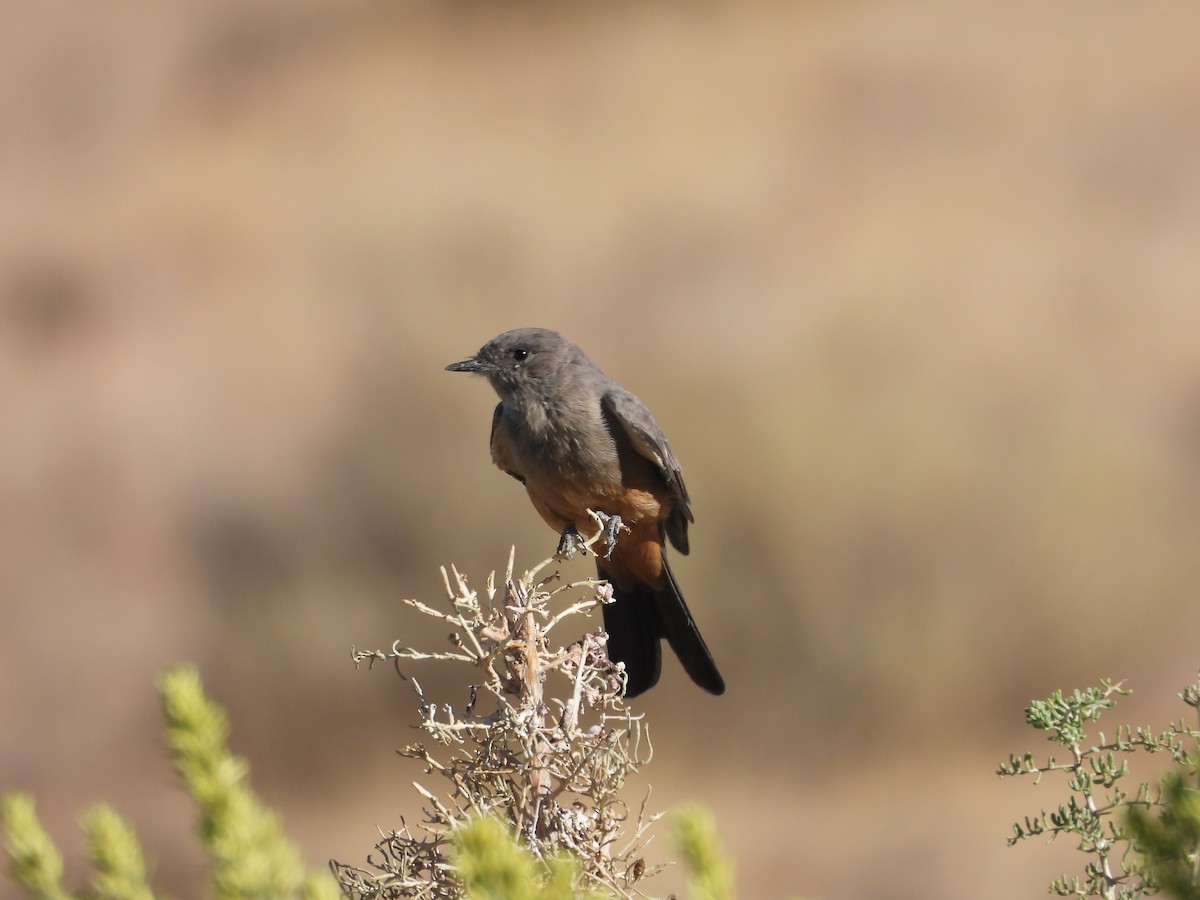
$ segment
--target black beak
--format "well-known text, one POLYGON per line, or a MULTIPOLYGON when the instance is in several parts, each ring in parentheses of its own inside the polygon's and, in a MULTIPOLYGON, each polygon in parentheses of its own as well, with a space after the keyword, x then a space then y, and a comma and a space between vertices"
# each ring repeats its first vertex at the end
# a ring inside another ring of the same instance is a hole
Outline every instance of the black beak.
POLYGON ((446 365, 446 371, 474 373, 478 374, 486 371, 486 367, 476 356, 468 359, 446 365))

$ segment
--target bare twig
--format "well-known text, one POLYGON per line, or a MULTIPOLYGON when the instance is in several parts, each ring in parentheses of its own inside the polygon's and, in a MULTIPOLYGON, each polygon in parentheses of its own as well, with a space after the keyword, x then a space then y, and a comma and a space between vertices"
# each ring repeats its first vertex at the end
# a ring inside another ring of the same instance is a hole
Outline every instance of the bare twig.
MULTIPOLYGON (((467 664, 471 675, 467 703, 461 708, 429 702, 417 680, 410 678, 423 717, 419 727, 434 745, 449 752, 438 757, 420 742, 399 751, 447 781, 441 793, 413 783, 425 803, 422 822, 415 832, 406 825, 382 838, 365 867, 333 864, 345 893, 352 898, 459 897, 452 861, 446 857, 450 832, 472 816, 489 813, 506 820, 540 857, 566 849, 579 858, 585 878, 620 897, 645 897, 639 882, 659 869, 647 867, 641 853, 649 841, 648 828, 658 817, 646 813, 645 800, 635 817, 619 795, 627 776, 653 755, 642 719, 629 711, 622 696, 624 673, 606 659, 604 632, 590 633, 566 648, 553 644, 551 630, 575 616, 588 615, 612 598, 606 584, 590 579, 557 586, 559 560, 552 557, 514 578, 515 551, 510 553, 502 583, 490 574, 482 598, 454 566, 441 570, 450 609, 441 609, 413 600, 405 601, 413 610, 452 626, 451 649, 432 651, 395 644, 389 649, 353 653, 356 663, 390 660, 405 677, 401 667, 420 662, 467 664), (556 613, 550 610, 565 594, 570 601, 556 613), (560 710, 551 720, 548 705, 560 710)), ((605 535, 602 522, 597 534, 582 544, 587 550, 605 535)))

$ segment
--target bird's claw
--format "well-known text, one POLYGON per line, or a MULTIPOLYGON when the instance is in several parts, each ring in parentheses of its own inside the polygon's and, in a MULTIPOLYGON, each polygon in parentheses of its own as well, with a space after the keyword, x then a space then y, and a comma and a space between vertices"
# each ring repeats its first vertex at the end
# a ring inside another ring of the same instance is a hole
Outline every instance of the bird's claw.
POLYGON ((583 545, 581 537, 575 525, 570 523, 562 532, 556 552, 556 556, 569 560, 573 557, 578 547, 583 545))
POLYGON ((610 559, 617 544, 619 532, 626 527, 619 515, 610 515, 590 510, 589 512, 600 527, 600 531, 590 539, 585 541, 575 524, 568 524, 562 532, 555 556, 566 559, 571 559, 577 551, 586 551, 591 549, 592 544, 601 539, 605 542, 606 549, 603 555, 605 559, 610 559))
POLYGON ((615 514, 610 517, 602 513, 598 515, 602 522, 604 530, 603 532, 606 544, 606 551, 603 557, 607 560, 611 559, 612 554, 617 544, 618 535, 624 524, 620 516, 615 514))

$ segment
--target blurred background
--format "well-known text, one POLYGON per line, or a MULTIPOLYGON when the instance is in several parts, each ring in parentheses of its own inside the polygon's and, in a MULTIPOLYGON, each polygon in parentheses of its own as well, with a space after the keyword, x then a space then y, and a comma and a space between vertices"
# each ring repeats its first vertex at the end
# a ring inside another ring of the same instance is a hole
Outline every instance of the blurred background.
MULTIPOLYGON (((731 688, 721 700, 699 693, 670 659, 660 686, 643 701, 657 754, 630 796, 653 784, 653 809, 695 799, 714 808, 746 898, 1029 898, 1084 861, 1068 843, 1004 847, 1011 821, 1064 798, 1063 786, 998 783, 993 769, 1012 750, 1049 748, 1022 723, 1029 699, 1114 676, 1136 688, 1111 720, 1163 724, 1186 711, 1173 695, 1196 675, 1200 618, 1200 75, 1194 51, 1200 9, 1097 0, 1042 4, 900 2, 523 4, 270 0, 92 5, 6 3, 0 61, 0 786, 28 789, 81 880, 79 810, 105 799, 135 821, 164 890, 186 900, 204 895, 204 863, 192 844, 193 814, 164 753, 152 679, 171 662, 194 661, 233 719, 233 744, 314 864, 363 861, 382 829, 420 818, 415 769, 393 751, 414 738, 412 693, 389 669, 355 671, 350 648, 438 640, 398 600, 442 597, 439 565, 454 562, 479 586, 516 543, 518 566, 540 562, 556 544, 515 483, 491 467, 486 442, 494 397, 485 383, 441 371, 508 327, 537 324, 561 330, 652 408, 683 461, 698 518, 677 574, 731 688)), ((646 887, 664 894, 683 885, 672 872, 646 887)), ((665 827, 649 856, 674 857, 665 827)))

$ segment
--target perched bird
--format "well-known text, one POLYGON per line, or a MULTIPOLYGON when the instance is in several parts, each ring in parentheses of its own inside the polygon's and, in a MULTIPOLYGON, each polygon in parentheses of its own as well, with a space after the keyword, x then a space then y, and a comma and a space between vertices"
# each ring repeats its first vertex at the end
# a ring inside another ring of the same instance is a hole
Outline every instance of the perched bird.
POLYGON ((710 693, 721 695, 726 686, 693 620, 663 551, 666 539, 681 553, 688 554, 688 525, 694 520, 679 464, 664 435, 644 403, 605 374, 580 348, 554 331, 538 328, 522 328, 501 334, 484 345, 474 357, 447 366, 447 370, 483 375, 501 398, 493 415, 490 444, 493 462, 524 485, 537 513, 563 537, 559 549, 569 551, 580 534, 593 534, 597 527, 588 510, 607 518, 606 553, 597 557, 598 576, 612 584, 615 602, 602 607, 610 659, 625 663, 628 696, 634 697, 658 683, 661 667, 660 639, 665 638, 694 682, 710 693))

